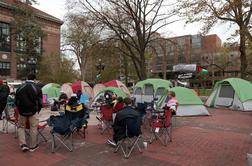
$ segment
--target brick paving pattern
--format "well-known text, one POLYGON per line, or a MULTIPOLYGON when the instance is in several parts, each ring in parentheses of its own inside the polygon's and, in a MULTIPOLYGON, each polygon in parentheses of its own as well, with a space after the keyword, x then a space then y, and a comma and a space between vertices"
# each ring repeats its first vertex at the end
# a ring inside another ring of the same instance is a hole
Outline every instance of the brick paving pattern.
MULTIPOLYGON (((194 117, 177 117, 177 126, 173 130, 173 142, 170 142, 167 147, 163 146, 156 140, 152 144, 148 144, 148 148, 142 154, 134 150, 129 159, 123 159, 121 152, 113 153, 113 148, 106 144, 107 139, 112 137, 112 132, 101 135, 99 130, 95 124, 94 118, 91 119, 92 123, 89 124, 87 136, 85 140, 76 135, 74 137, 74 152, 69 152, 62 146, 56 153, 52 154, 50 150, 50 140, 48 143, 42 142, 38 151, 24 153, 19 149, 18 142, 14 137, 14 133, 5 134, 0 132, 0 165, 24 165, 31 164, 37 166, 51 165, 54 166, 66 166, 70 165, 77 166, 94 166, 98 165, 111 166, 141 165, 152 166, 150 165, 161 166, 247 166, 248 162, 246 158, 246 153, 252 153, 252 146, 249 135, 252 131, 252 112, 240 112, 228 110, 214 109, 208 109, 212 116, 194 117)), ((45 132, 49 139, 49 127, 45 132)))

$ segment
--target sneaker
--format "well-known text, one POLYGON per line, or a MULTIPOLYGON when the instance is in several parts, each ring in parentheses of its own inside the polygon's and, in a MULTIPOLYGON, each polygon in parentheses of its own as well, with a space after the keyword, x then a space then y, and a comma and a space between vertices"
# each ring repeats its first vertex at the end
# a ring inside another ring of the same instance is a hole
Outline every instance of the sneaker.
POLYGON ((107 143, 110 145, 112 145, 114 147, 118 146, 117 145, 115 142, 109 139, 108 139, 107 143))
POLYGON ((101 122, 102 121, 100 117, 96 116, 97 117, 95 118, 101 122))
POLYGON ((28 146, 25 144, 23 144, 20 146, 22 151, 25 152, 29 150, 28 146))
POLYGON ((29 149, 30 152, 34 152, 35 150, 39 148, 39 147, 38 143, 35 147, 29 149))

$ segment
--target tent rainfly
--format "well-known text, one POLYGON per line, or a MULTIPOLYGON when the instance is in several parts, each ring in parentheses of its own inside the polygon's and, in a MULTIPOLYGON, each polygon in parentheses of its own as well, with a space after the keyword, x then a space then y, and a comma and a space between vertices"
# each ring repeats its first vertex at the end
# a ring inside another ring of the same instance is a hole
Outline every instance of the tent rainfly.
POLYGON ((96 84, 93 88, 93 96, 96 96, 99 92, 101 90, 106 87, 104 86, 106 85, 100 84, 96 84))
POLYGON ((60 91, 65 93, 66 94, 69 99, 73 93, 72 86, 71 88, 71 83, 65 83, 63 84, 62 85, 60 91))
POLYGON ((125 84, 124 85, 121 81, 117 80, 112 80, 103 84, 107 87, 115 87, 119 88, 125 92, 126 94, 130 95, 130 93, 128 89, 125 84))
POLYGON ((249 82, 245 80, 238 78, 229 78, 223 80, 216 83, 213 90, 211 94, 208 98, 205 104, 205 105, 209 107, 220 108, 228 108, 233 110, 248 111, 252 111, 252 84, 249 82))
POLYGON ((92 97, 93 93, 93 91, 89 84, 83 81, 78 81, 71 85, 72 87, 73 93, 78 93, 76 92, 80 91, 83 93, 81 94, 86 94, 90 97, 92 97))
POLYGON ((60 95, 60 85, 55 83, 49 83, 42 87, 42 93, 46 95, 47 95, 48 98, 58 98, 60 95))
MULTIPOLYGON (((175 88, 171 88, 170 91, 174 91, 179 104, 177 112, 177 116, 198 116, 209 115, 209 113, 208 111, 201 100, 195 93, 193 90, 183 87, 173 87, 175 88)), ((158 103, 158 107, 161 108, 168 102, 168 93, 165 93, 160 99, 157 103, 158 103)))
POLYGON ((109 91, 117 95, 118 98, 119 96, 123 98, 129 97, 129 95, 125 93, 122 89, 114 87, 104 87, 106 88, 102 88, 94 98, 94 99, 92 103, 93 103, 92 105, 97 102, 97 101, 99 98, 103 98, 105 92, 108 91, 109 91))

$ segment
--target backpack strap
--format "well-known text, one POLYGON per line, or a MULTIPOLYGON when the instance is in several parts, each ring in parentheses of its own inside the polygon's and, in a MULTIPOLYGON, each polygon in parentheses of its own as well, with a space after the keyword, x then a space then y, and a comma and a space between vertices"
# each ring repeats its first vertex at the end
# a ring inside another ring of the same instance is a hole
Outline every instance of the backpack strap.
POLYGON ((38 91, 34 84, 32 83, 31 85, 33 89, 36 94, 37 95, 38 95, 38 91))

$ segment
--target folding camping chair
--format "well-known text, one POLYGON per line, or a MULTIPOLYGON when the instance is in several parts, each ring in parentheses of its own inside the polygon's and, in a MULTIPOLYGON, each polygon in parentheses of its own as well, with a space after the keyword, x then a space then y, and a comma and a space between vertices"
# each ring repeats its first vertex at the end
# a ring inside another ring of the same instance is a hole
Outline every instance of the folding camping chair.
MULTIPOLYGON (((139 145, 139 141, 141 138, 141 126, 137 127, 137 118, 128 118, 126 119, 125 120, 125 137, 120 140, 117 142, 117 146, 115 150, 114 149, 114 153, 118 152, 119 149, 121 149, 125 158, 128 159, 134 148, 137 147, 140 153, 142 153, 142 150, 139 145), (133 131, 137 128, 139 128, 139 130, 137 132, 133 131)), ((140 123, 139 124, 140 126, 140 123)))
POLYGON ((67 105, 65 114, 61 116, 51 116, 48 123, 52 128, 51 133, 52 143, 51 150, 53 154, 61 145, 62 145, 72 152, 73 150, 73 134, 76 132, 80 135, 85 138, 87 125, 88 112, 85 108, 83 104, 79 104, 76 106, 71 107, 67 105), (84 113, 82 117, 78 116, 80 115, 83 110, 85 112, 84 113), (56 145, 56 144, 56 140, 57 140, 62 144, 56 145), (67 140, 70 140, 70 145, 67 145, 67 140), (82 129, 82 133, 80 132, 82 129))
POLYGON ((113 115, 113 108, 111 106, 107 105, 102 105, 100 106, 101 116, 100 118, 101 122, 101 129, 102 129, 101 133, 102 135, 105 131, 109 131, 110 128, 112 128, 113 120, 112 113, 113 115))
POLYGON ((4 111, 3 120, 3 132, 4 130, 7 134, 9 131, 9 126, 12 125, 14 126, 15 138, 17 138, 17 134, 18 122, 18 115, 19 117, 17 109, 15 107, 11 107, 11 106, 7 104, 7 105, 4 111))
POLYGON ((72 151, 73 149, 73 142, 72 135, 76 129, 76 127, 71 127, 70 121, 69 121, 65 115, 61 115, 63 116, 51 116, 49 119, 48 123, 52 128, 51 132, 50 130, 51 136, 51 152, 53 153, 59 148, 61 144, 65 146, 69 151, 72 151), (70 145, 67 145, 66 141, 69 139, 70 137, 70 145), (57 140, 61 143, 60 145, 56 145, 56 140, 57 140))
POLYGON ((172 139, 172 125, 171 121, 172 115, 172 110, 168 109, 164 109, 164 111, 160 111, 154 112, 153 113, 150 119, 151 135, 150 143, 152 143, 154 139, 159 139, 164 146, 167 146, 168 142, 168 138, 169 139, 171 143, 172 139))

